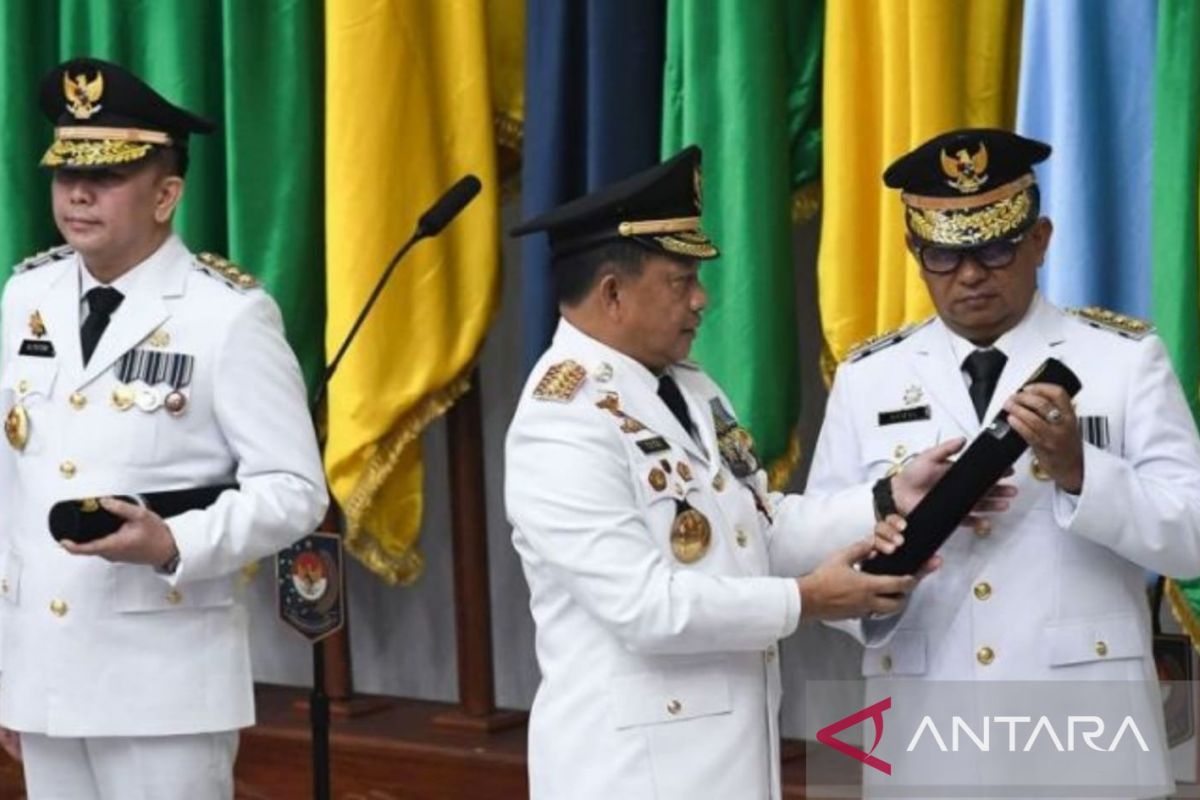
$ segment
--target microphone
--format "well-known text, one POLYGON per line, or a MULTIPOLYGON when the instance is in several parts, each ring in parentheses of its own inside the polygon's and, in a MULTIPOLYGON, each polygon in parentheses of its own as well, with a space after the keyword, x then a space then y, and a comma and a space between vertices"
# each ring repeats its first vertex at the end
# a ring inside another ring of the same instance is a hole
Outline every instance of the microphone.
POLYGON ((474 198, 481 190, 481 182, 474 174, 467 174, 453 185, 420 217, 415 231, 391 259, 335 356, 325 369, 311 405, 311 410, 315 418, 332 378, 339 364, 399 262, 412 246, 422 239, 438 235, 474 198))
POLYGON ((468 174, 462 178, 449 189, 442 196, 419 220, 414 238, 419 239, 437 235, 471 202, 481 189, 481 182, 474 174, 468 174))

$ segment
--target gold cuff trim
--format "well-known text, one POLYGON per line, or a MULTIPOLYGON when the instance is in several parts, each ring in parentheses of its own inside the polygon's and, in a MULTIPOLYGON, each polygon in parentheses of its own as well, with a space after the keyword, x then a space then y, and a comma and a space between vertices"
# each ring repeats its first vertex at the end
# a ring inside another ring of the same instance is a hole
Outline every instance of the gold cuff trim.
POLYGON ((985 193, 966 197, 933 197, 902 193, 901 198, 904 204, 913 208, 939 210, 958 210, 978 208, 1011 196, 1035 183, 1035 176, 1030 172, 1019 178, 985 193))
POLYGON ((132 128, 121 128, 90 126, 67 126, 55 128, 55 137, 59 140, 76 140, 89 141, 94 140, 136 142, 167 146, 173 144, 170 136, 163 132, 132 128))
POLYGON ((657 220, 627 221, 619 223, 618 232, 621 236, 630 237, 639 235, 660 234, 689 231, 694 231, 700 227, 700 217, 694 217, 674 218, 657 220))
POLYGON ((117 165, 134 162, 146 156, 154 145, 121 141, 96 141, 56 140, 48 149, 41 159, 41 165, 48 167, 83 167, 117 165))
POLYGON ((1166 591, 1165 593, 1169 601, 1172 614, 1181 627, 1190 638, 1193 648, 1200 654, 1200 623, 1182 591, 1173 579, 1167 579, 1165 583, 1166 591))
POLYGON ((802 451, 798 425, 791 430, 785 453, 767 467, 768 486, 771 491, 781 491, 785 488, 801 460, 802 451))

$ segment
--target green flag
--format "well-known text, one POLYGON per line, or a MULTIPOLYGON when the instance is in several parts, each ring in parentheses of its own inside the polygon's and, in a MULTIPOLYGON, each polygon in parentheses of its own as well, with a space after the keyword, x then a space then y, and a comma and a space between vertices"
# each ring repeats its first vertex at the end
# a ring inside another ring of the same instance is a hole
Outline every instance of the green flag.
POLYGON ((11 266, 22 258, 61 240, 55 230, 51 213, 48 172, 38 166, 38 161, 51 140, 52 128, 38 110, 38 83, 44 71, 56 62, 57 44, 55 25, 57 15, 54 3, 28 2, 0 3, 0 48, 5 54, 5 68, 0 71, 0 123, 6 133, 0 139, 0 241, 0 275, 6 277, 11 266))
POLYGON ((313 0, 284 3, 237 0, 57 0, 3 3, 0 38, 8 53, 3 79, 3 173, 0 179, 0 250, 4 271, 23 256, 62 241, 52 225, 48 193, 49 173, 36 165, 52 134, 36 103, 38 83, 47 69, 72 56, 91 56, 120 63, 143 78, 170 101, 218 122, 217 134, 192 138, 185 196, 176 218, 176 228, 192 250, 221 252, 257 276, 280 305, 289 337, 311 388, 323 365, 324 309, 322 179, 322 2, 313 0))
POLYGON ((800 407, 792 232, 792 192, 817 177, 821 150, 818 125, 821 39, 824 6, 817 0, 705 0, 668 0, 662 155, 669 156, 693 142, 703 147, 704 224, 721 249, 721 258, 705 265, 702 275, 711 299, 693 354, 728 393, 744 424, 750 429, 775 486, 785 483, 801 454, 796 430, 800 407))
MULTIPOLYGON (((1160 0, 1158 8, 1153 156, 1152 240, 1153 252, 1152 287, 1153 315, 1194 415, 1200 420, 1200 262, 1198 258, 1198 192, 1200 188, 1200 153, 1195 132, 1200 129, 1200 5, 1191 0, 1160 0)), ((1200 630, 1200 578, 1168 582, 1167 591, 1174 613, 1196 643, 1200 630)))

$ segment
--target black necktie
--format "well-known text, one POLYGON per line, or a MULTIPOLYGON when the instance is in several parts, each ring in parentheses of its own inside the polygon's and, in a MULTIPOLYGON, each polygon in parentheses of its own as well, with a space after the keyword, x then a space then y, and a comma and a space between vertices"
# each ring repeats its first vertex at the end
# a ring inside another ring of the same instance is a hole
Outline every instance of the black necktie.
POLYGON ((676 382, 670 375, 665 374, 659 378, 658 394, 685 430, 694 437, 696 432, 694 424, 690 417, 687 404, 676 382))
POLYGON ((998 380, 1007 360, 1004 353, 995 349, 975 350, 964 360, 963 368, 971 378, 969 393, 979 420, 982 420, 996 387, 998 380))
POLYGON ((86 366, 110 320, 111 316, 124 299, 121 292, 110 287, 95 287, 84 296, 90 311, 80 330, 83 362, 86 366))

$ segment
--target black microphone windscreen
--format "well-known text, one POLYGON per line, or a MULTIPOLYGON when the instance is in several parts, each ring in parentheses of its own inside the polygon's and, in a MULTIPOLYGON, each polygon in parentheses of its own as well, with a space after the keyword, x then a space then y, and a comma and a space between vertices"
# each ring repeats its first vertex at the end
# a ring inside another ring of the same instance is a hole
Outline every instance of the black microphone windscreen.
POLYGON ((474 174, 468 174, 456 183, 418 220, 416 237, 421 238, 437 235, 473 200, 480 190, 482 184, 474 174))

